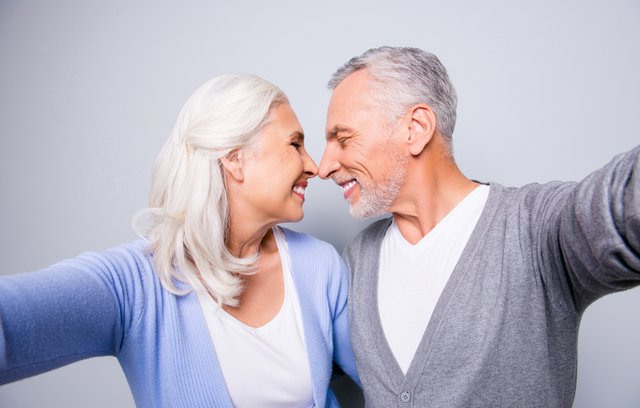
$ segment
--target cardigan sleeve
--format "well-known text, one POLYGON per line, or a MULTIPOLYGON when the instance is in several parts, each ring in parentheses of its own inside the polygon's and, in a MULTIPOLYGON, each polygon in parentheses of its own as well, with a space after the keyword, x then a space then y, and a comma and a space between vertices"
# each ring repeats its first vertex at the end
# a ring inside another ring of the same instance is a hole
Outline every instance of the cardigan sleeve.
POLYGON ((73 259, 63 261, 43 270, 0 277, 0 385, 51 370, 82 359, 96 356, 117 355, 122 345, 127 327, 131 325, 140 311, 135 308, 132 295, 136 292, 130 288, 137 271, 142 265, 140 258, 133 255, 134 251, 118 248, 101 254, 87 253, 73 259))
POLYGON ((542 260, 556 276, 549 277, 558 280, 560 290, 564 290, 564 297, 572 302, 577 312, 581 312, 595 300, 606 294, 627 289, 640 284, 640 146, 618 156, 578 184, 570 183, 560 184, 546 199, 548 209, 542 223, 547 231, 541 236, 543 252, 542 260))

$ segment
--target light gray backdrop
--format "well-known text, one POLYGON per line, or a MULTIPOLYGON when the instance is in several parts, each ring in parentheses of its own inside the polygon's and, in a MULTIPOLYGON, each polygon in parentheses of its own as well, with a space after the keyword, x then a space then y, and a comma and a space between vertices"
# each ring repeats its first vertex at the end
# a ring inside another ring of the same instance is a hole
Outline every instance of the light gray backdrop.
MULTIPOLYGON (((514 186, 557 179, 578 180, 640 141, 640 46, 640 3, 636 0, 590 1, 412 1, 326 1, 302 6, 295 1, 186 2, 128 1, 40 1, 0 0, 0 255, 3 274, 34 270, 87 250, 101 250, 136 238, 129 227, 131 214, 145 206, 152 164, 184 101, 198 85, 212 77, 229 72, 255 72, 280 86, 289 96, 306 131, 309 150, 318 162, 322 154, 324 121, 329 93, 324 86, 331 73, 349 58, 377 45, 416 46, 437 53, 447 67, 459 94, 459 120, 454 136, 457 161, 468 177, 514 186)), ((600 300, 585 313, 580 333, 578 386, 575 407, 640 407, 640 322, 640 291, 633 290, 600 300)), ((0 388, 0 407, 70 406, 108 407, 133 405, 124 377, 113 357, 87 361, 0 388)), ((313 180, 308 191, 305 220, 294 226, 331 242, 340 249, 365 224, 350 220, 339 189, 329 181, 313 180)))

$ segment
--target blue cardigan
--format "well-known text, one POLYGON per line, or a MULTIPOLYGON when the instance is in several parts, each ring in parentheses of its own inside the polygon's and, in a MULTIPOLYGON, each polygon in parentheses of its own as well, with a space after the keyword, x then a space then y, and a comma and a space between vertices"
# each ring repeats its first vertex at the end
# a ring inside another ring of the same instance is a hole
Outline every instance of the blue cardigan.
MULTIPOLYGON (((165 290, 157 276, 145 242, 139 241, 100 253, 86 253, 74 259, 63 261, 41 271, 0 277, 0 385, 37 374, 89 357, 112 355, 118 358, 128 381, 137 407, 232 407, 231 402, 196 294, 177 296, 165 290)), ((290 254, 292 275, 298 292, 312 377, 314 401, 317 407, 339 405, 329 386, 333 359, 349 375, 359 383, 349 338, 347 311, 348 272, 343 261, 332 246, 308 235, 284 229, 290 254)))

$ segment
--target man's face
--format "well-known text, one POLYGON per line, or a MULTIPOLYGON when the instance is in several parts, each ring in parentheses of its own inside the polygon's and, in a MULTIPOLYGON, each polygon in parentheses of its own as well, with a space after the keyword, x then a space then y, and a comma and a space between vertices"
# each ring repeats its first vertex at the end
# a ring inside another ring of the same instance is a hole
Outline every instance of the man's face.
POLYGON ((370 89, 371 79, 365 70, 360 70, 348 76, 335 88, 329 105, 326 130, 327 144, 320 165, 319 173, 322 178, 331 178, 343 188, 344 196, 349 202, 351 215, 358 218, 374 216, 389 210, 399 191, 405 177, 407 158, 403 153, 396 132, 396 121, 388 119, 385 110, 370 98, 370 89))

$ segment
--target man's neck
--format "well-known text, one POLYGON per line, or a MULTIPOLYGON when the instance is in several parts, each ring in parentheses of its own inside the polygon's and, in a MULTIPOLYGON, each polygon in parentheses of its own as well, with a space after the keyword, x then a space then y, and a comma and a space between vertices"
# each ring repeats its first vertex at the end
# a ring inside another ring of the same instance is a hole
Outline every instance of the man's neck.
POLYGON ((453 159, 441 157, 437 160, 421 160, 410 164, 405 181, 394 203, 390 209, 401 233, 408 242, 415 244, 431 231, 435 226, 473 190, 477 187, 477 183, 465 177, 458 168, 453 159))

